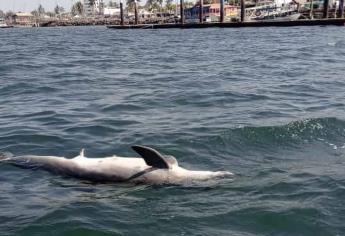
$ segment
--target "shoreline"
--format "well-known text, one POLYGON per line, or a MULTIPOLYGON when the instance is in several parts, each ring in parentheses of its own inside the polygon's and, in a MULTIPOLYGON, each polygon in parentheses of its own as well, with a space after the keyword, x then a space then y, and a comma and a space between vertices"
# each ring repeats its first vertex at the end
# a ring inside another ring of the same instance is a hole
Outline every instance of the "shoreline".
POLYGON ((345 18, 335 18, 329 19, 314 19, 312 20, 308 19, 292 20, 290 21, 286 20, 276 21, 278 20, 256 21, 234 22, 228 22, 220 23, 222 22, 202 23, 156 23, 158 22, 148 23, 134 24, 134 22, 129 22, 129 24, 121 25, 119 21, 105 22, 106 21, 84 22, 66 22, 68 21, 59 22, 53 21, 41 23, 38 25, 10 25, 2 28, 21 28, 44 27, 56 27, 91 26, 103 26, 109 29, 170 29, 179 28, 183 29, 206 28, 231 28, 254 27, 283 27, 306 26, 345 26, 345 18))

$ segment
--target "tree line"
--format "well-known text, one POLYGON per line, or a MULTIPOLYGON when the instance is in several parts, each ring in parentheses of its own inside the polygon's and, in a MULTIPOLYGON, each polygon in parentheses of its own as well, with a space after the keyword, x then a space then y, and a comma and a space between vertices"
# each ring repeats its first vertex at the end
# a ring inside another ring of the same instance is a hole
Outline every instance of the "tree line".
MULTIPOLYGON (((176 9, 176 5, 173 0, 147 0, 145 5, 138 8, 146 9, 151 12, 171 12, 176 9)), ((37 8, 30 13, 36 17, 42 17, 46 15, 50 17, 58 17, 67 12, 65 10, 62 6, 56 5, 53 11, 46 11, 42 5, 40 4, 37 8)), ((78 1, 72 5, 70 11, 71 15, 75 16, 76 15, 80 15, 80 16, 84 14, 84 6, 82 2, 78 1)), ((136 2, 140 4, 141 0, 126 0, 126 4, 127 10, 132 11, 134 8, 136 2)), ((107 4, 101 7, 118 8, 119 6, 118 1, 109 0, 107 4)), ((11 11, 5 12, 0 9, 0 18, 6 18, 12 16, 14 13, 11 11)), ((192 7, 195 3, 193 2, 185 1, 185 7, 192 7)), ((93 6, 96 0, 89 0, 88 5, 93 6)), ((212 3, 213 0, 204 0, 204 4, 212 3)), ((199 0, 195 0, 196 3, 199 0)))

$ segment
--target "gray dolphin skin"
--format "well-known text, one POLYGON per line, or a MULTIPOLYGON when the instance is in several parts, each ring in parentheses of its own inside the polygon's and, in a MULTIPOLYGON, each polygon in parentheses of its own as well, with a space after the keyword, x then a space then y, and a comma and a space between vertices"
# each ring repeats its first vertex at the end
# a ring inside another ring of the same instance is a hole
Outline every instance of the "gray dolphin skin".
POLYGON ((175 157, 171 156, 163 155, 157 151, 149 147, 136 145, 131 148, 142 157, 123 157, 113 156, 101 158, 88 158, 84 156, 84 150, 81 151, 79 155, 71 159, 63 157, 51 156, 40 156, 30 155, 14 156, 8 153, 4 153, 0 154, 0 162, 6 162, 24 168, 40 168, 55 173, 91 181, 104 182, 128 182, 154 184, 179 184, 223 178, 234 176, 231 172, 223 171, 194 171, 185 169, 179 166, 175 157))

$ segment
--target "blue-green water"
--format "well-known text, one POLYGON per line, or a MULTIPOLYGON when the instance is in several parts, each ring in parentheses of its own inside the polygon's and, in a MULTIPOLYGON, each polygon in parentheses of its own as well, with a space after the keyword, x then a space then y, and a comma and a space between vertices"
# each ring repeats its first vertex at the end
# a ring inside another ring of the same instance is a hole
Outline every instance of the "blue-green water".
POLYGON ((102 27, 10 29, 0 31, 0 150, 20 154, 76 156, 81 148, 86 148, 86 156, 99 157, 107 155, 136 156, 129 146, 136 144, 145 144, 156 148, 163 153, 176 156, 181 166, 193 169, 224 170, 233 171, 237 175, 232 182, 226 181, 213 186, 156 186, 117 184, 92 184, 78 180, 59 176, 40 170, 20 169, 4 163, 0 164, 0 235, 345 235, 345 205, 345 27, 319 27, 171 30, 108 30, 102 27))

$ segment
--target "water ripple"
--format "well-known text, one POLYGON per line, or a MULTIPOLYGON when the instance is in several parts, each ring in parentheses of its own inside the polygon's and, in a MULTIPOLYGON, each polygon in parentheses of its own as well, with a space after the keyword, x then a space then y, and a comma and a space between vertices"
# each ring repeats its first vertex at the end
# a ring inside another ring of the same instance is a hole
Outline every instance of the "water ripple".
POLYGON ((343 167, 345 163, 345 85, 343 72, 345 57, 343 27, 299 27, 279 28, 135 30, 119 31, 98 27, 66 27, 62 28, 38 28, 10 29, 0 36, 0 150, 20 154, 56 155, 74 158, 84 146, 87 156, 94 157, 109 155, 137 156, 129 147, 134 144, 145 144, 157 148, 163 153, 176 156, 180 165, 190 169, 229 170, 236 174, 234 180, 200 185, 170 186, 155 186, 124 184, 97 184, 59 176, 40 170, 26 170, 0 163, 0 235, 155 235, 159 234, 170 235, 342 235, 345 230, 343 224, 345 217, 344 211, 345 177, 343 167))

